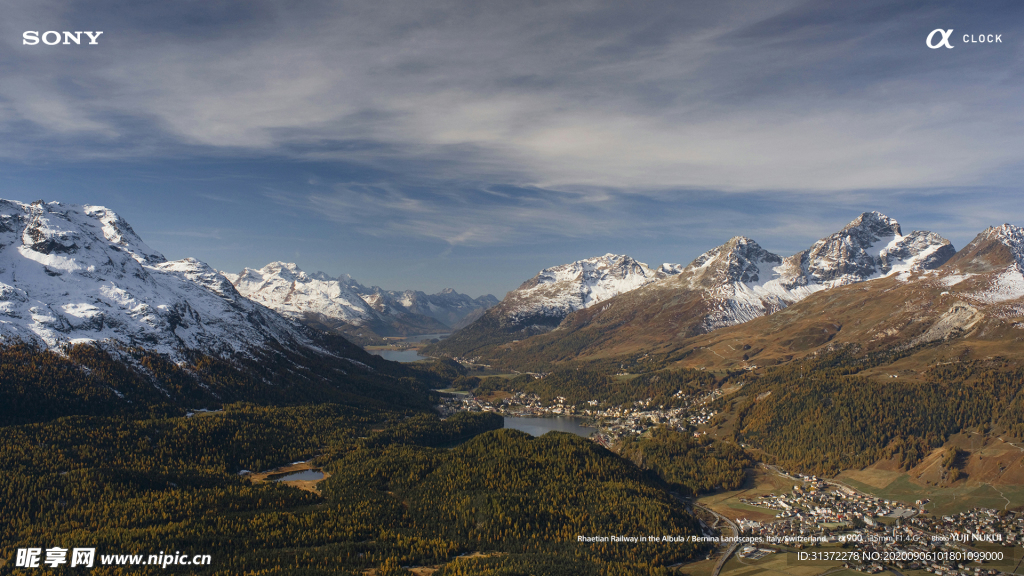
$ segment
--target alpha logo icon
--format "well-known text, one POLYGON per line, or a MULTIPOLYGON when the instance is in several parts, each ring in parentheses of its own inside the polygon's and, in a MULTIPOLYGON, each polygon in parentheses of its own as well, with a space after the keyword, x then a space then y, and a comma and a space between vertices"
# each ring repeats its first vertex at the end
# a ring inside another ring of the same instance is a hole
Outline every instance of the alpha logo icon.
MULTIPOLYGON (((935 29, 926 37, 926 45, 931 49, 937 49, 944 46, 949 49, 955 48, 949 41, 954 29, 945 30, 943 29, 935 29), (941 37, 935 41, 937 35, 941 37)), ((1002 43, 1002 34, 963 34, 963 44, 985 44, 1002 43)))
POLYGON ((954 47, 949 43, 949 39, 953 32, 953 29, 946 30, 940 29, 935 29, 930 33, 926 39, 926 45, 932 49, 937 49, 944 46, 950 50, 954 47), (941 35, 941 39, 937 43, 933 43, 933 39, 937 34, 941 35))

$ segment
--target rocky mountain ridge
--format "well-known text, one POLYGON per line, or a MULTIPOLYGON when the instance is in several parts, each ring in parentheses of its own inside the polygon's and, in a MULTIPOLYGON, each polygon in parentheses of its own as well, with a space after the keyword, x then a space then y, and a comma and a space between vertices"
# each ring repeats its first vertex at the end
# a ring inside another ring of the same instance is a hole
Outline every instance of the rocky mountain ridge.
POLYGON ((666 263, 655 269, 626 255, 609 254, 546 268, 515 290, 509 292, 501 302, 439 344, 427 348, 428 353, 452 356, 460 356, 469 351, 482 347, 520 340, 552 330, 573 312, 586 309, 620 295, 679 274, 683 268, 679 265, 666 263))
POLYGON ((675 275, 679 273, 679 266, 674 264, 664 264, 656 270, 628 256, 608 253, 604 255, 544 269, 516 289, 508 293, 501 303, 501 313, 505 322, 511 326, 557 323, 571 312, 592 306, 620 294, 675 275))
MULTIPOLYGON (((904 236, 897 221, 877 212, 865 212, 842 229, 814 243, 810 248, 784 259, 763 249, 752 240, 739 236, 697 258, 679 275, 677 282, 686 284, 687 289, 703 291, 712 309, 701 326, 704 332, 740 323, 777 311, 818 291, 920 269, 935 269, 953 256, 955 250, 949 241, 932 232, 916 231, 904 236)), ((667 283, 661 289, 679 288, 674 283, 667 283)))
POLYGON ((413 314, 432 318, 443 324, 446 329, 457 329, 467 324, 467 317, 471 321, 484 311, 498 304, 497 298, 490 294, 474 298, 456 291, 452 288, 446 288, 435 294, 427 294, 422 291, 414 290, 396 291, 383 289, 377 286, 367 288, 346 275, 347 285, 371 307, 384 315, 399 316, 413 314))

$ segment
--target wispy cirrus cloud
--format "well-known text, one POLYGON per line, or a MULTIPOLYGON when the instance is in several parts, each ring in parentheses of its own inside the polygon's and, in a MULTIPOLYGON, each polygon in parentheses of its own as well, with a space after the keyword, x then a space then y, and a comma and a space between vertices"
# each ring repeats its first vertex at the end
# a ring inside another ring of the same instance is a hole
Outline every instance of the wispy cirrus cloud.
MULTIPOLYGON (((1018 162, 1023 132, 1007 128, 1024 120, 1016 101, 1020 86, 1018 54, 1014 46, 968 47, 942 54, 925 49, 923 36, 940 22, 1007 26, 1005 15, 988 17, 920 2, 839 3, 759 2, 736 8, 695 3, 655 3, 638 10, 613 2, 526 4, 511 3, 312 3, 298 8, 271 1, 196 6, 172 16, 162 7, 145 6, 112 11, 113 3, 93 1, 94 11, 20 7, 20 17, 4 24, 6 80, 0 92, 9 110, 5 154, 45 154, 37 139, 18 143, 16 125, 26 121, 55 139, 68 132, 87 133, 112 156, 214 148, 237 154, 268 154, 320 160, 332 158, 383 166, 399 157, 411 168, 418 157, 426 170, 452 166, 469 179, 514 174, 517 184, 613 186, 624 190, 668 188, 767 189, 817 191, 988 183, 999 168, 1018 162), (27 20, 59 28, 91 21, 106 28, 104 43, 91 51, 18 46, 27 20), (363 143, 352 147, 319 145, 326 142, 363 143), (141 138, 149 145, 137 150, 128 143, 141 138)), ((60 148, 67 155, 103 153, 86 144, 60 148)))

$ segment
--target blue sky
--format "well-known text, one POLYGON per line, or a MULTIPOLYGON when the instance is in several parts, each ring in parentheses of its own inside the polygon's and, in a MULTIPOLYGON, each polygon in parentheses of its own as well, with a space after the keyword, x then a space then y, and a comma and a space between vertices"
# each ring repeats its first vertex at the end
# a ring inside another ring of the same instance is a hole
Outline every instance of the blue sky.
POLYGON ((802 249, 869 209, 898 218, 906 231, 929 228, 961 247, 986 226, 1008 222, 1024 226, 1021 178, 1024 161, 1024 4, 1017 2, 599 2, 581 1, 373 2, 170 1, 166 2, 8 0, 0 20, 0 198, 103 204, 122 214, 149 244, 171 258, 192 256, 231 272, 281 259, 334 275, 349 273, 366 285, 502 295, 542 268, 608 252, 625 253, 647 263, 686 262, 735 235, 744 234, 784 256, 802 249), (24 46, 24 30, 103 30, 97 46, 24 46), (953 29, 952 48, 928 49, 924 40, 934 28, 953 29), (1001 43, 963 43, 963 35, 1001 34, 1001 43))

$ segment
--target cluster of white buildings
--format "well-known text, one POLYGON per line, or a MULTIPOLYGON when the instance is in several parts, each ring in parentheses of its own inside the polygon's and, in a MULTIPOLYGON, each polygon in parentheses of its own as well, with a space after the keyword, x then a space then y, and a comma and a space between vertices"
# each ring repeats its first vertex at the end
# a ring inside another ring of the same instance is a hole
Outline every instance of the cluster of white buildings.
POLYGON ((795 486, 791 493, 766 495, 752 499, 740 499, 744 504, 779 511, 774 521, 763 522, 741 519, 737 522, 743 534, 763 537, 765 542, 781 544, 799 542, 793 546, 803 550, 809 542, 832 546, 815 550, 839 550, 857 553, 853 558, 845 563, 846 567, 869 573, 878 573, 890 567, 902 570, 922 570, 941 576, 995 576, 1001 574, 997 567, 1009 566, 1007 573, 1013 569, 1012 549, 1001 554, 1007 562, 999 562, 1000 550, 1021 542, 1024 537, 1024 515, 977 508, 954 516, 935 518, 924 516, 923 500, 913 506, 864 494, 847 487, 804 476, 805 486, 795 486))

